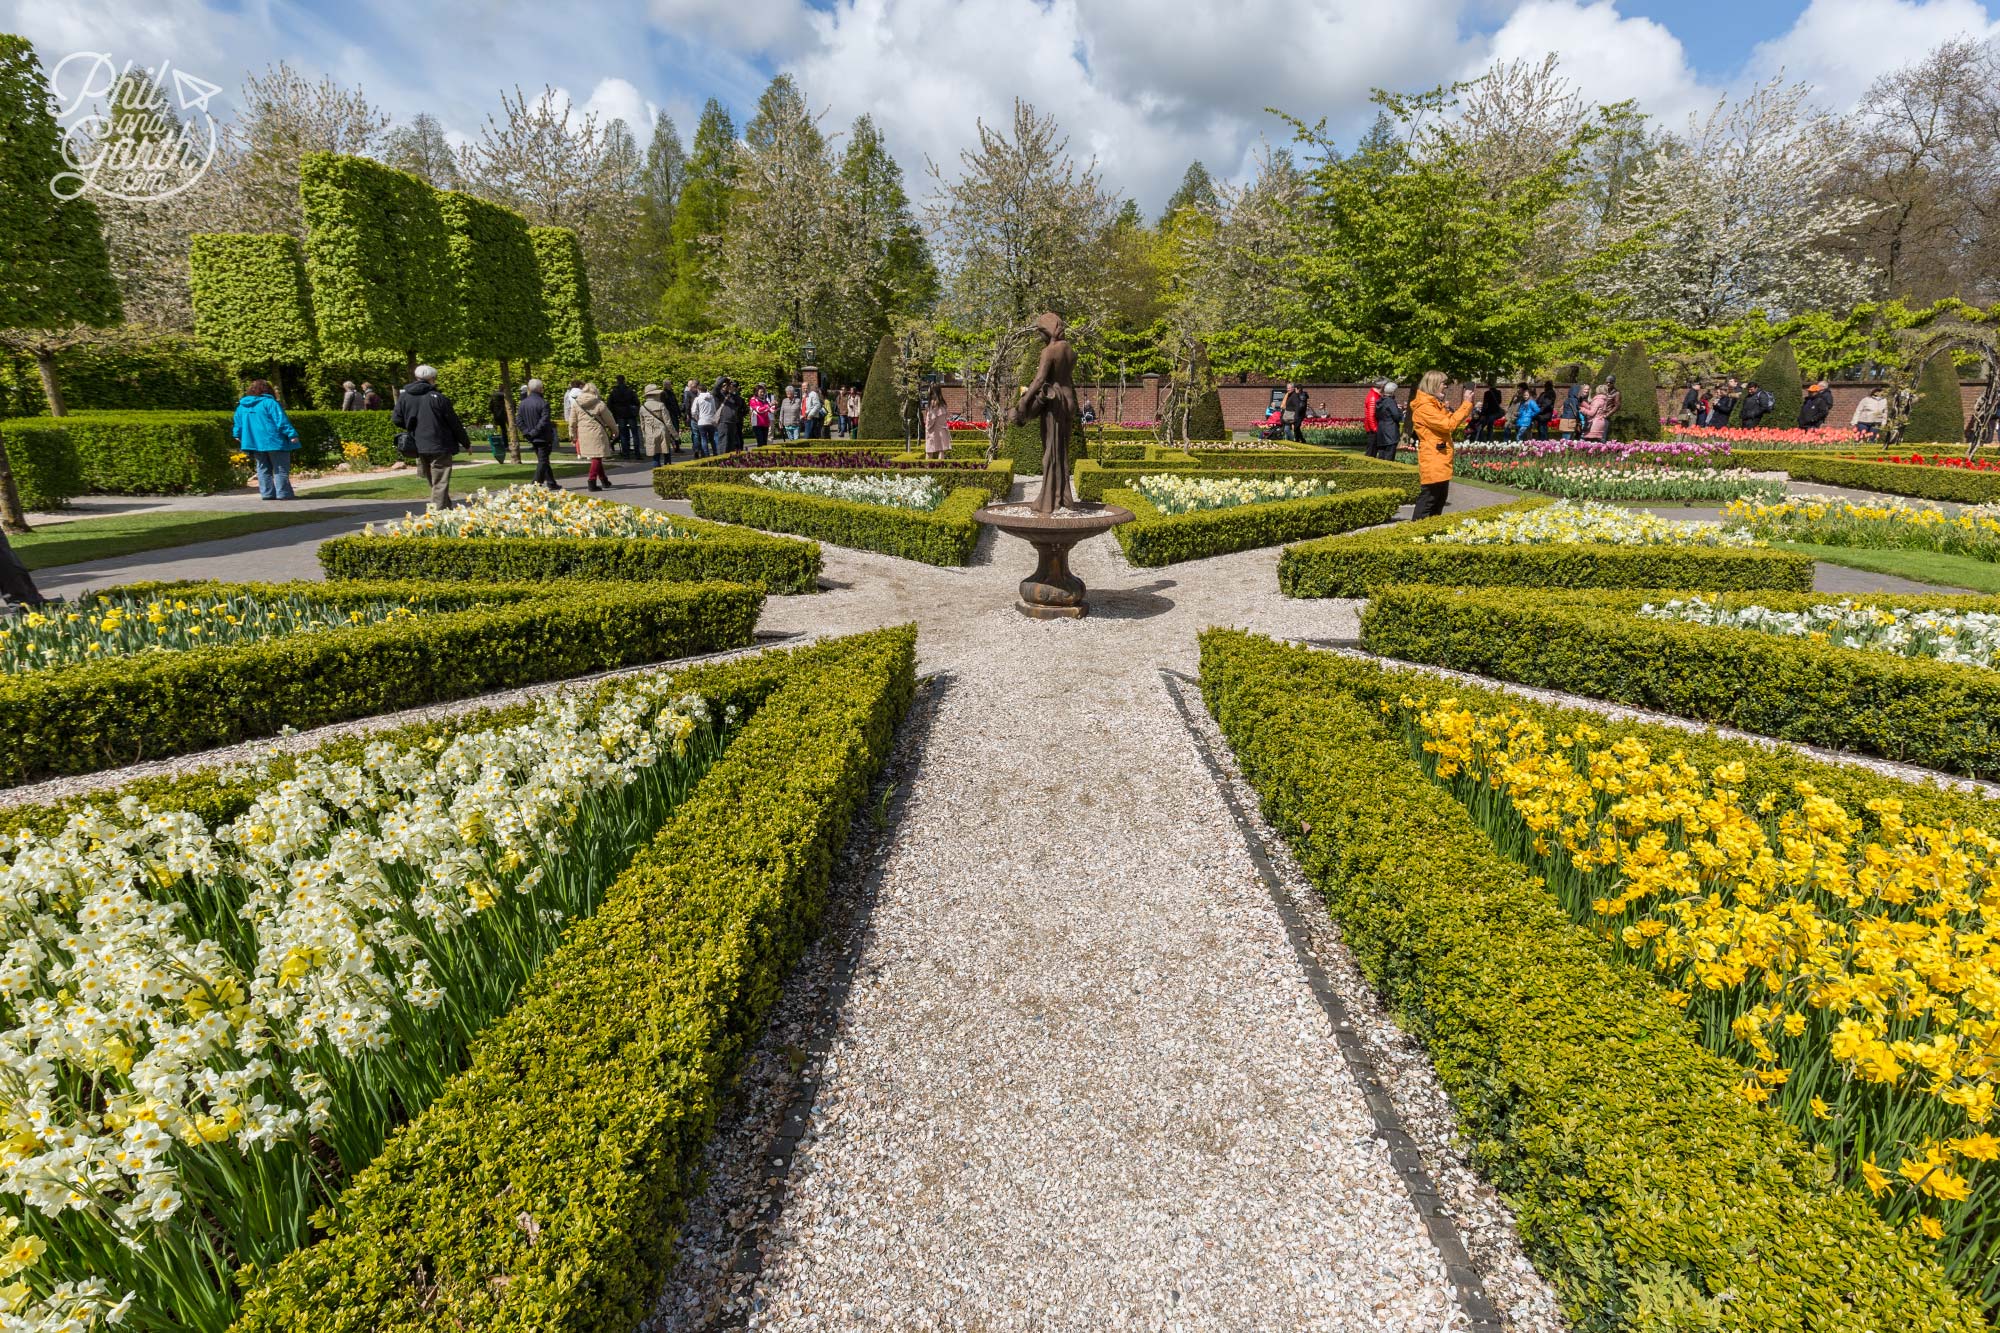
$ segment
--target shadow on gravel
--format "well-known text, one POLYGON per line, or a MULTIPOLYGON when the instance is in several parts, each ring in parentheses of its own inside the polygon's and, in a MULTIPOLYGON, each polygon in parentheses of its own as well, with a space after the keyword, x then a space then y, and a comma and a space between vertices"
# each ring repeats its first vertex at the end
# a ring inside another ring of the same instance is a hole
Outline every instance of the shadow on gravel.
POLYGON ((1118 620, 1136 620, 1154 617, 1172 610, 1176 602, 1158 594, 1163 590, 1178 587, 1177 582, 1169 579, 1159 579, 1143 587, 1128 589, 1090 589, 1087 594, 1091 617, 1118 620))
POLYGON ((939 708, 955 681, 948 672, 922 678, 884 771, 857 816, 832 877, 817 931, 787 979, 785 989, 720 1114, 701 1164, 703 1187, 681 1220, 673 1258, 651 1315, 637 1333, 692 1333, 743 1328, 752 1311, 748 1301, 763 1266, 769 1237, 782 1212, 791 1164, 818 1092, 820 1073, 836 1032, 857 962, 869 938, 884 863, 909 795, 919 779, 939 708))

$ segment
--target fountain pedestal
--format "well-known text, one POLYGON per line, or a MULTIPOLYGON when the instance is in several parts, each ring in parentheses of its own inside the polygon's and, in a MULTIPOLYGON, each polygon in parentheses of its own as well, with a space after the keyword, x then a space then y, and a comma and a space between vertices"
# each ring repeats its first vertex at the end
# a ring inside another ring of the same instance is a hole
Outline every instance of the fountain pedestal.
POLYGON ((1035 513, 1032 504, 1017 502, 985 506, 974 515, 975 520, 1029 542, 1038 554, 1036 570, 1020 582, 1018 611, 1037 619, 1078 618, 1088 614, 1085 584, 1069 569, 1069 552, 1079 542, 1134 519, 1132 512, 1119 506, 1081 505, 1046 515, 1035 513))

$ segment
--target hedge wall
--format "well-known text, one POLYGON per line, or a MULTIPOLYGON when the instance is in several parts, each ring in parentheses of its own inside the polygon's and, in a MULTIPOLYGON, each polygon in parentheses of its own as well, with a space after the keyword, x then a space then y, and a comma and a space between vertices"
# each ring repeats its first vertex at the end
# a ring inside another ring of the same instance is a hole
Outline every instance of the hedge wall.
POLYGON ((329 468, 343 461, 342 445, 345 441, 365 444, 369 451, 369 462, 378 466, 389 466, 401 460, 394 443, 396 431, 389 410, 345 412, 331 411, 289 411, 288 415, 299 435, 302 447, 293 461, 300 468, 329 468))
POLYGON ((0 421, 0 442, 4 442, 9 464, 22 504, 27 511, 50 511, 66 508, 69 500, 86 492, 83 469, 69 433, 56 418, 22 421, 0 421))
POLYGON ((329 579, 419 579, 454 582, 499 583, 574 579, 622 582, 686 582, 714 580, 761 585, 777 595, 815 592, 822 562, 817 545, 693 520, 678 520, 696 534, 684 539, 648 538, 515 538, 397 537, 359 534, 329 539, 317 548, 320 565, 329 579))
POLYGON ((951 491, 939 508, 927 512, 785 492, 747 485, 696 484, 688 489, 694 512, 701 518, 812 538, 853 549, 872 551, 941 566, 963 566, 970 562, 981 529, 971 516, 990 501, 989 493, 979 486, 962 486, 951 491))
POLYGON ((436 192, 423 180, 365 158, 316 151, 299 160, 300 194, 307 229, 306 264, 321 341, 331 354, 364 360, 379 349, 439 357, 454 349, 461 333, 452 282, 446 269, 447 235, 436 192))
POLYGON ((564 365, 593 366, 600 361, 600 348, 592 308, 586 268, 580 242, 575 232, 563 228, 542 226, 529 228, 530 241, 534 248, 551 359, 564 365))
MULTIPOLYGON (((2000 674, 1987 669, 1827 645, 1751 631, 1643 619, 1634 614, 1642 604, 1669 600, 1661 593, 1455 589, 1406 585, 1379 589, 1363 613, 1363 638, 1369 649, 1386 655, 1642 707, 1787 740, 1860 752, 1974 777, 2000 776, 2000 674)), ((1852 598, 1867 605, 2000 612, 2000 599, 1874 594, 1852 598)), ((1798 610, 1839 600, 1823 594, 1720 594, 1722 605, 1798 610)))
POLYGON ((7 717, 10 743, 0 754, 0 787, 160 758, 360 717, 593 671, 748 645, 763 597, 756 588, 717 583, 682 585, 638 580, 620 583, 496 586, 470 592, 427 583, 352 583, 132 585, 136 594, 196 587, 206 595, 293 595, 339 604, 416 596, 438 609, 412 619, 205 649, 131 655, 66 667, 0 676, 0 716, 7 717))
POLYGON ((1812 590, 1813 560, 1798 553, 1761 548, 1629 547, 1611 545, 1433 546, 1416 541, 1473 517, 1491 518, 1505 512, 1548 504, 1541 499, 1396 525, 1380 531, 1321 539, 1286 548, 1277 567, 1281 590, 1293 597, 1365 597, 1386 586, 1407 583, 1476 586, 1503 585, 1574 588, 1749 589, 1812 590))
POLYGON ((318 357, 318 339, 300 242, 289 234, 193 234, 189 250, 191 296, 198 336, 226 362, 241 369, 272 375, 283 364, 304 365, 318 357))
POLYGON ((1133 565, 1157 566, 1270 546, 1306 538, 1344 532, 1390 521, 1406 498, 1398 489, 1345 490, 1334 495, 1254 504, 1165 516, 1139 491, 1114 489, 1104 492, 1103 502, 1131 509, 1136 519, 1113 530, 1126 557, 1133 565))
MULTIPOLYGON (((139 336, 113 329, 100 339, 56 352, 57 377, 68 411, 204 410, 221 411, 231 409, 237 397, 235 380, 222 360, 192 337, 178 334, 139 336)), ((0 416, 43 416, 48 409, 32 358, 0 356, 0 416)))
POLYGON ((231 417, 228 413, 159 411, 73 414, 60 418, 11 419, 0 424, 0 431, 5 431, 11 458, 15 440, 25 435, 30 441, 23 449, 48 457, 62 449, 49 435, 58 431, 74 456, 84 492, 113 494, 156 495, 215 492, 234 488, 237 478, 231 458, 237 450, 230 436, 231 417))
MULTIPOLYGON (((857 452, 844 447, 791 451, 770 447, 748 455, 770 470, 799 471, 809 475, 847 476, 886 475, 931 478, 949 490, 966 486, 980 487, 997 502, 1010 497, 1015 475, 1011 462, 1003 458, 982 468, 958 468, 916 467, 887 469, 878 467, 834 468, 796 467, 786 460, 807 453, 821 454, 857 452)), ((665 499, 687 499, 690 487, 697 484, 736 486, 747 484, 752 469, 716 466, 712 460, 698 459, 657 468, 651 473, 655 493, 665 499)), ((887 446, 864 441, 860 451, 897 458, 887 446)), ((904 455, 902 460, 917 461, 921 455, 904 455)), ((827 442, 842 447, 847 442, 827 442)))
POLYGON ((1940 501, 1979 504, 2000 499, 2000 472, 1981 472, 1962 468, 1823 457, 1802 453, 1789 453, 1777 464, 1795 480, 1821 483, 1940 501))
POLYGON ((446 238, 445 272, 452 284, 461 329, 457 349, 464 357, 546 359, 553 350, 547 313, 544 308, 537 251, 522 215, 462 192, 438 192, 437 199, 446 238))
POLYGON ((743 1052, 756 1035, 821 908, 830 872, 914 692, 914 631, 901 628, 805 649, 659 836, 607 890, 603 904, 529 980, 512 1010, 475 1041, 472 1063, 347 1188, 322 1240, 262 1274, 248 1274, 239 1333, 411 1333, 458 1329, 622 1333, 640 1322, 669 1259, 676 1217, 700 1183, 699 1157, 743 1052))
MULTIPOLYGON (((1824 1333, 1917 1329, 1970 1333, 1986 1327, 1975 1305, 1957 1293, 1922 1239, 1890 1228, 1858 1193, 1834 1185, 1827 1165, 1791 1127, 1739 1096, 1740 1068, 1703 1049, 1690 1023, 1643 970, 1618 965, 1529 872, 1502 856, 1453 797, 1427 779, 1400 736, 1389 735, 1378 707, 1411 688, 1410 676, 1229 631, 1210 630, 1202 635, 1202 692, 1274 825, 1287 837, 1367 973, 1403 1023, 1425 1044, 1483 1170, 1509 1200, 1529 1255, 1552 1283, 1578 1333, 1695 1328, 1733 1333, 1802 1328, 1824 1333)), ((1737 745, 1730 756, 1763 767, 1759 747, 1737 745)), ((1674 749, 1701 744, 1675 732, 1674 749)))

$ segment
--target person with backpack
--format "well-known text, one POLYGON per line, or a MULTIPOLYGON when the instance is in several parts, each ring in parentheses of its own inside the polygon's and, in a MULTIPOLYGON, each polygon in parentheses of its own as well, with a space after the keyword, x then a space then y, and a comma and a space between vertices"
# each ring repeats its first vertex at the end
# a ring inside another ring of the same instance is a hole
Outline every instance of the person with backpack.
POLYGON ((428 365, 418 365, 413 382, 400 390, 391 420, 399 432, 399 450, 416 461, 420 473, 431 486, 429 510, 451 509, 450 482, 454 454, 469 447, 469 436, 450 399, 437 390, 437 369, 428 365))
POLYGON ((1828 384, 1823 380, 1819 380, 1808 386, 1801 405, 1798 424, 1801 429, 1816 429, 1822 427, 1830 416, 1833 405, 1833 394, 1828 384))
POLYGON ((553 490, 562 489, 556 479, 551 463, 551 455, 556 443, 556 431, 545 395, 543 382, 538 378, 529 380, 514 413, 515 426, 520 440, 533 450, 536 462, 533 484, 553 490))
POLYGON ((253 461, 261 499, 288 501, 296 498, 289 477, 293 452, 300 448, 300 440, 282 405, 278 402, 268 381, 259 378, 250 383, 236 408, 232 428, 232 436, 240 449, 253 461))
POLYGON ((1762 388, 1755 380, 1747 383, 1739 411, 1739 417, 1742 428, 1748 430, 1757 429, 1763 420, 1775 406, 1775 398, 1769 391, 1762 388))
POLYGON ((614 385, 604 399, 616 423, 618 456, 629 459, 637 457, 639 452, 638 428, 640 408, 639 395, 627 381, 622 374, 615 376, 614 385))

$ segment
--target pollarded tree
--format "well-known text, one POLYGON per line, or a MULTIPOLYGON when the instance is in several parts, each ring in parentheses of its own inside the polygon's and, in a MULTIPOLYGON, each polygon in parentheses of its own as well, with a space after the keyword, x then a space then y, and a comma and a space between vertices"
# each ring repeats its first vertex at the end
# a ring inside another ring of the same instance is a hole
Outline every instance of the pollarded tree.
MULTIPOLYGON (((55 352, 84 338, 83 330, 115 324, 120 314, 119 296, 96 209, 86 197, 60 198, 50 186, 67 167, 59 148, 60 133, 49 104, 48 86, 31 44, 23 38, 0 34, 0 347, 34 357, 52 416, 65 414, 55 370, 55 352)), ((11 531, 27 531, 26 519, 4 451, 0 448, 0 525, 11 531)))
POLYGON ((1959 386, 1959 378, 1952 353, 1946 351, 1934 355, 1925 363, 1917 381, 1917 399, 1904 426, 1901 443, 1956 444, 1964 442, 1965 420, 1959 386))
POLYGON ((228 234, 194 234, 189 251, 191 291, 197 335, 239 374, 261 369, 277 380, 280 366, 304 366, 318 358, 319 348, 302 249, 297 239, 289 234, 228 234))
POLYGON ((1752 376, 1759 387, 1772 395, 1774 405, 1761 424, 1769 429, 1796 429, 1803 400, 1803 382, 1794 350, 1789 339, 1779 338, 1769 349, 1752 376))
POLYGON ((566 228, 534 227, 528 230, 536 255, 540 291, 551 347, 551 359, 559 365, 590 366, 597 364, 600 355, 589 285, 581 246, 576 234, 566 228))
MULTIPOLYGON (((509 360, 546 359, 552 349, 536 251, 527 223, 519 214, 464 193, 450 192, 438 195, 447 239, 447 266, 454 289, 461 334, 461 355, 497 361, 502 392, 512 402, 509 360)), ((519 445, 505 419, 494 424, 503 437, 511 441, 511 457, 519 462, 519 445)))
POLYGON ((308 228, 306 264, 321 341, 333 355, 364 359, 379 349, 402 351, 407 370, 414 371, 419 352, 440 359, 456 350, 460 335, 455 292, 440 261, 449 248, 437 192, 422 180, 364 158, 319 153, 307 155, 299 164, 301 201, 308 228))

